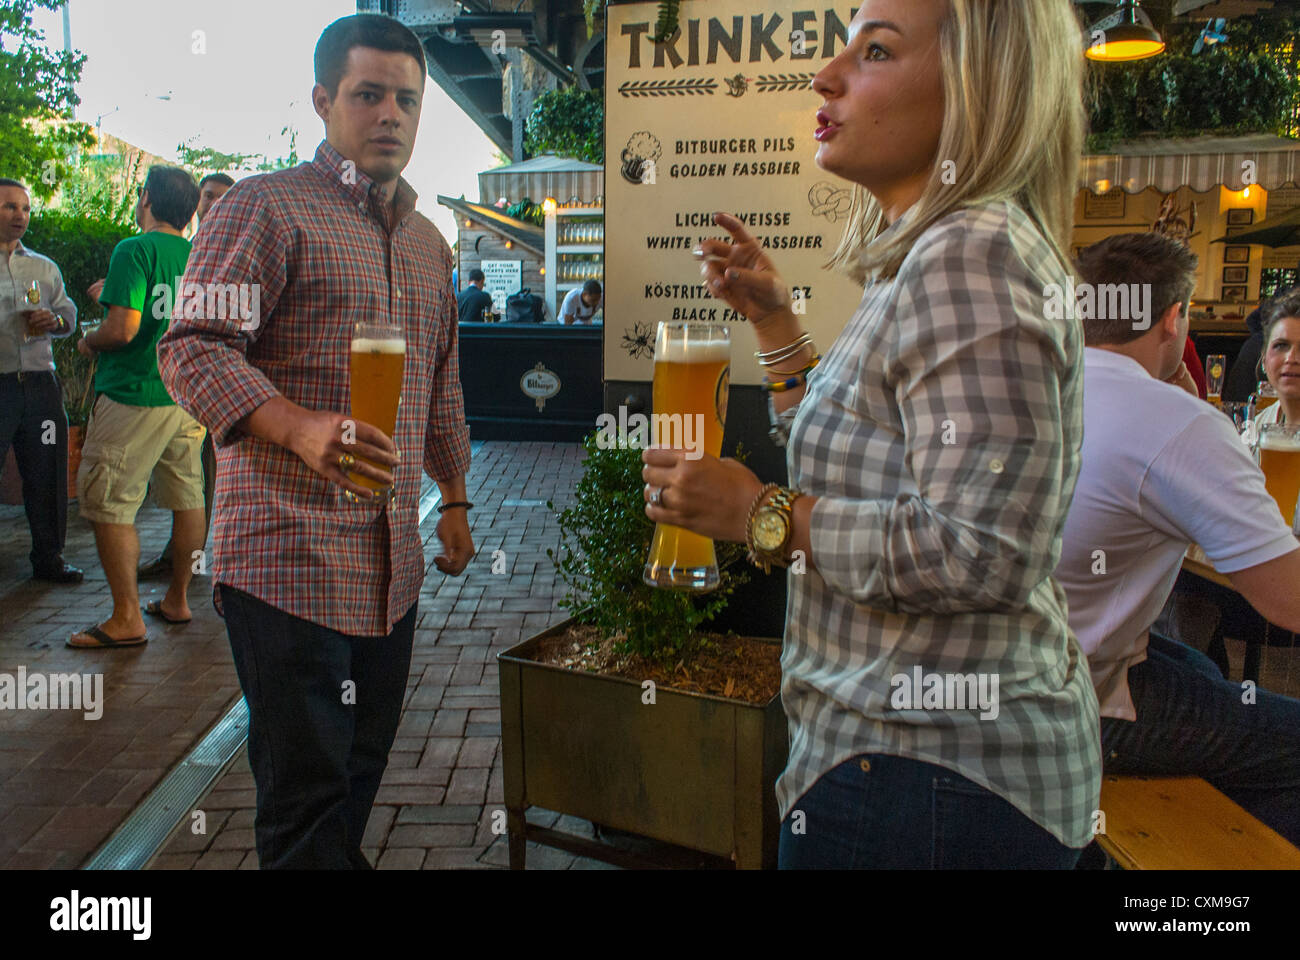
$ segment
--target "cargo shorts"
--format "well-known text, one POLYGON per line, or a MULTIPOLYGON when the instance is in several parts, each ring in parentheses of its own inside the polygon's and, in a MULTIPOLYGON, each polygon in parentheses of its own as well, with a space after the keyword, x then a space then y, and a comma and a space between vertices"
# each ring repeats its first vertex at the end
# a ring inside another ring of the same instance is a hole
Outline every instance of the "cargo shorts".
POLYGON ((182 511, 205 508, 201 451, 206 429, 179 406, 148 407, 125 405, 103 395, 97 397, 88 426, 76 484, 82 518, 95 523, 132 524, 151 484, 157 505, 165 510, 182 511))

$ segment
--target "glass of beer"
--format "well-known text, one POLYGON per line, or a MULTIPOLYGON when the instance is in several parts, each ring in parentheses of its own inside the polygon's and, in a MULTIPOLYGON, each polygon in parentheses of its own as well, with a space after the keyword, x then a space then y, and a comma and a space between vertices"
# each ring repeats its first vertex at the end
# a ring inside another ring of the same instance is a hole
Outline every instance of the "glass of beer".
MULTIPOLYGON (((656 445, 719 457, 721 451, 729 388, 730 332, 724 324, 661 322, 657 331, 653 387, 652 439, 656 445)), ((643 574, 644 581, 651 586, 705 593, 718 587, 720 580, 713 540, 671 525, 659 524, 655 529, 650 552, 643 574)))
POLYGON ((1276 501, 1287 524, 1295 526, 1297 502, 1300 497, 1300 424, 1265 424, 1260 427, 1258 446, 1261 467, 1264 473, 1267 489, 1276 501))
MULTIPOLYGON (((351 344, 350 411, 352 419, 370 424, 394 439, 404 370, 405 352, 404 332, 400 326, 381 323, 357 323, 351 344)), ((393 491, 370 478, 354 472, 348 475, 358 485, 377 491, 377 499, 390 499, 393 491)), ((357 457, 361 461, 391 472, 387 466, 357 457)), ((357 499, 348 492, 348 499, 357 499)))
POLYGON ((1254 408, 1256 416, 1273 404, 1278 400, 1276 389, 1267 381, 1260 381, 1257 390, 1254 408))
POLYGON ((1222 408, 1221 393, 1226 373, 1226 355, 1209 355, 1206 359, 1205 369, 1207 385, 1207 400, 1216 406, 1222 408))
POLYGON ((33 332, 31 325, 31 320, 35 315, 35 310, 40 306, 42 298, 41 288, 38 281, 33 280, 25 287, 25 299, 30 308, 27 312, 28 319, 23 342, 28 343, 46 336, 46 334, 33 332))

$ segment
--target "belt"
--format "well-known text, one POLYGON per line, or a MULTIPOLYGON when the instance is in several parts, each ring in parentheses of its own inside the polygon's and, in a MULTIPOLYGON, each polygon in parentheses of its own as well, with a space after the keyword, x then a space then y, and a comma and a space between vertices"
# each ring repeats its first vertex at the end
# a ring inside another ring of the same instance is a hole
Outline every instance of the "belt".
POLYGON ((54 372, 46 370, 40 371, 20 371, 14 372, 0 373, 0 380, 12 380, 18 383, 21 383, 41 377, 54 377, 54 372))

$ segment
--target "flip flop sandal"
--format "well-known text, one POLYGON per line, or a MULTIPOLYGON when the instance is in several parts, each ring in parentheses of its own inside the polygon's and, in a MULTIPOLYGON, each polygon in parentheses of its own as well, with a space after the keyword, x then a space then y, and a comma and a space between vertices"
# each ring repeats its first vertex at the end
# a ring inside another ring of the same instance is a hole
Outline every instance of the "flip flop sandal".
POLYGON ((175 619, 170 617, 162 610, 160 601, 155 600, 151 602, 142 609, 145 614, 162 620, 168 624, 173 625, 179 625, 191 623, 191 619, 175 619))
POLYGON ((118 640, 109 636, 97 625, 93 625, 71 636, 65 644, 69 647, 80 649, 90 649, 114 647, 136 646, 145 644, 148 638, 147 634, 138 637, 118 640), (73 643, 74 638, 81 635, 89 636, 98 642, 93 644, 73 643))

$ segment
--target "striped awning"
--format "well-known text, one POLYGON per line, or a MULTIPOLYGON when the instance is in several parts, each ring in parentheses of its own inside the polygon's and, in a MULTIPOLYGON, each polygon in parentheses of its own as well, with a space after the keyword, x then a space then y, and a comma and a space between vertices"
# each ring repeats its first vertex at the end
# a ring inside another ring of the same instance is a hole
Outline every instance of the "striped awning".
POLYGON ((554 198, 563 206, 574 200, 587 205, 604 198, 604 170, 601 166, 576 160, 557 157, 549 154, 526 161, 485 171, 479 174, 480 198, 483 203, 491 204, 504 196, 511 205, 527 199, 539 204, 548 197, 554 198))
POLYGON ((1131 141, 1118 144, 1106 155, 1085 155, 1080 169, 1080 186, 1101 194, 1117 188, 1132 194, 1154 187, 1167 194, 1185 186, 1202 193, 1220 185, 1235 191, 1251 185, 1246 176, 1253 175, 1253 183, 1267 190, 1300 182, 1300 142, 1271 136, 1255 136, 1235 138, 1203 137, 1178 140, 1131 141))

